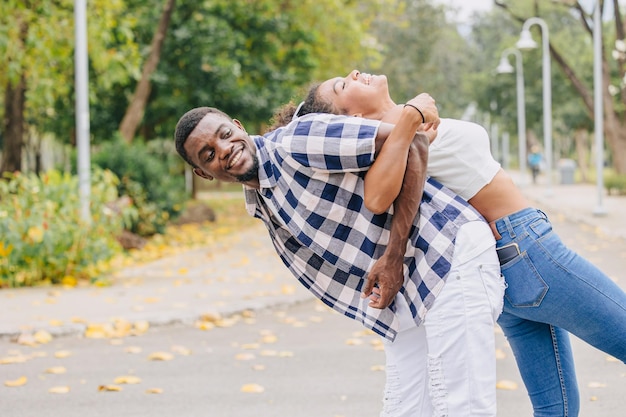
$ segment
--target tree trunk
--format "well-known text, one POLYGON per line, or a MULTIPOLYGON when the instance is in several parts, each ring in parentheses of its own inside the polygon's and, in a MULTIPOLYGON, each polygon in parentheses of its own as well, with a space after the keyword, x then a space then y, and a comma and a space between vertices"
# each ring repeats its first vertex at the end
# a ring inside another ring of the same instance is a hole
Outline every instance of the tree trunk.
POLYGON ((589 157, 591 142, 590 144, 588 131, 585 129, 576 129, 574 133, 574 139, 577 159, 577 163, 583 182, 589 182, 589 157))
POLYGON ((23 74, 15 86, 9 81, 6 88, 4 101, 5 109, 5 117, 3 123, 3 129, 5 133, 2 160, 0 166, 0 172, 10 172, 21 171, 22 167, 22 151, 24 139, 24 117, 26 82, 23 74))
POLYGON ((120 125, 120 132, 122 136, 127 142, 131 142, 145 113, 145 109, 151 90, 150 78, 152 74, 156 69, 159 61, 162 48, 170 21, 175 5, 175 0, 165 0, 163 12, 159 24, 152 40, 150 54, 144 66, 141 77, 129 106, 120 125))

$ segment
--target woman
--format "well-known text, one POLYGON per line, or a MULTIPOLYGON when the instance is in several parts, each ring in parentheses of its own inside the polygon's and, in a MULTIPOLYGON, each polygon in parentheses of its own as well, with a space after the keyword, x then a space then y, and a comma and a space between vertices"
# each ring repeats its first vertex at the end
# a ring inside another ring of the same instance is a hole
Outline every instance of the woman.
MULTIPOLYGON (((452 119, 442 119, 438 129, 429 131, 431 142, 428 159, 428 174, 464 198, 481 213, 491 226, 507 286, 503 312, 498 321, 513 350, 519 368, 533 405, 535 416, 577 416, 579 409, 579 396, 568 332, 572 333, 593 346, 626 362, 626 293, 596 267, 563 245, 544 213, 532 207, 508 175, 493 158, 489 150, 489 139, 485 130, 476 124, 452 119)), ((394 103, 389 94, 386 77, 363 74, 356 70, 343 77, 332 78, 311 89, 299 113, 329 112, 377 119, 393 123, 404 106, 394 103)), ((381 206, 392 201, 381 201, 381 206)))

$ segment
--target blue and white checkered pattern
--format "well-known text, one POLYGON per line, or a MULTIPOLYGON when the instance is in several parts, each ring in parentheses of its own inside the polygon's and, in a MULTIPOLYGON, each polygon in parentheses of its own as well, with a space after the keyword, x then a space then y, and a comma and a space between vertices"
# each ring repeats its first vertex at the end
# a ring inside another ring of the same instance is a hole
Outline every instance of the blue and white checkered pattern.
MULTIPOLYGON (((246 203, 249 213, 265 221, 275 247, 283 262, 305 287, 326 304, 345 315, 360 321, 368 328, 391 340, 395 338, 398 324, 392 306, 383 310, 370 308, 367 299, 361 299, 361 290, 373 263, 383 252, 388 241, 393 209, 377 216, 365 208, 363 199, 364 175, 373 161, 375 138, 379 122, 357 118, 329 115, 307 115, 264 137, 254 136, 261 167, 259 174, 261 186, 260 190, 246 188, 246 203)), ((464 201, 430 178, 426 184, 419 217, 414 221, 405 256, 405 283, 401 291, 409 303, 418 326, 443 286, 451 265, 457 229, 464 223, 481 219, 480 215, 464 201)))

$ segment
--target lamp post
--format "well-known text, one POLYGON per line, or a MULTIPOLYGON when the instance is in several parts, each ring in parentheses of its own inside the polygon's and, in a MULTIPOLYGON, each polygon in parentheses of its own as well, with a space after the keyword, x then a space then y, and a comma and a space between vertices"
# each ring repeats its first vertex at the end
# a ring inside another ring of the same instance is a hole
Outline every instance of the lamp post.
POLYGON ((597 187, 597 195, 598 199, 597 206, 592 213, 597 216, 607 215, 607 211, 603 206, 603 193, 604 189, 603 178, 604 154, 603 144, 604 140, 603 135, 603 90, 602 63, 602 20, 601 18, 602 12, 601 8, 602 2, 597 0, 594 12, 594 26, 593 33, 594 55, 594 123, 595 133, 594 131, 596 149, 597 187))
POLYGON ((537 44, 532 38, 530 31, 530 27, 535 24, 539 25, 542 31, 542 38, 543 60, 542 64, 543 96, 544 140, 544 144, 546 160, 547 178, 547 187, 546 194, 551 195, 552 175, 552 141, 551 80, 551 70, 549 44, 549 36, 547 24, 544 20, 533 16, 524 22, 520 38, 516 45, 519 50, 526 50, 536 48, 537 44))
POLYGON ((87 30, 86 4, 86 0, 75 0, 74 5, 75 27, 75 67, 76 101, 76 124, 77 146, 78 151, 77 160, 79 181, 80 209, 80 216, 82 221, 88 224, 91 222, 90 203, 91 190, 89 136, 90 132, 89 119, 88 84, 87 30))
POLYGON ((517 102, 518 135, 519 147, 518 153, 519 161, 519 167, 521 174, 521 186, 526 184, 527 169, 526 150, 527 146, 526 133, 525 106, 524 76, 523 74, 522 57, 520 51, 514 48, 508 48, 502 52, 500 62, 496 70, 499 73, 512 73, 514 70, 508 60, 508 56, 512 54, 516 56, 516 80, 517 102))

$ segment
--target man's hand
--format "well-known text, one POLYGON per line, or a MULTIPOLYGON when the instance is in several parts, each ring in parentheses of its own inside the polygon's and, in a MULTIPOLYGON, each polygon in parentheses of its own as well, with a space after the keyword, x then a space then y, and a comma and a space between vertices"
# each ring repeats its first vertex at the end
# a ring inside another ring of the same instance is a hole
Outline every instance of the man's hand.
POLYGON ((440 120, 435 100, 427 93, 421 93, 406 103, 416 107, 420 110, 424 117, 424 124, 419 129, 426 131, 430 129, 436 130, 440 124, 440 120))
POLYGON ((383 309, 389 306, 402 286, 404 281, 403 265, 402 258, 387 256, 386 251, 374 264, 370 272, 362 293, 362 298, 370 298, 369 306, 374 308, 383 309), (379 288, 374 288, 377 283, 379 288))

